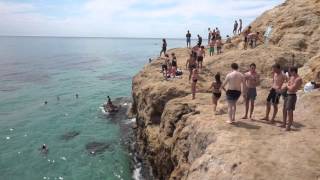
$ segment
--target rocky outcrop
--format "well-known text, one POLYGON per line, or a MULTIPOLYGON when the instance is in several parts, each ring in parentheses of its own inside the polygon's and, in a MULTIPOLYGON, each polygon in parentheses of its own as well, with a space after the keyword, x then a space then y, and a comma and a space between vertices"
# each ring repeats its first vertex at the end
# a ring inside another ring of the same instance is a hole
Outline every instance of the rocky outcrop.
MULTIPOLYGON (((287 180, 313 180, 320 177, 320 122, 318 118, 320 114, 320 91, 316 91, 306 94, 299 92, 298 104, 295 113, 295 120, 293 132, 286 132, 274 125, 258 120, 265 115, 265 100, 270 82, 271 65, 276 62, 289 67, 293 62, 300 67, 300 72, 306 82, 320 75, 319 62, 319 30, 320 25, 319 0, 288 0, 283 4, 265 13, 252 23, 253 30, 263 31, 270 22, 275 27, 271 37, 271 43, 267 46, 261 45, 254 49, 241 50, 240 37, 235 37, 232 44, 221 55, 205 58, 205 69, 201 71, 200 75, 196 100, 191 100, 191 88, 188 79, 188 72, 184 67, 190 49, 174 49, 178 60, 178 66, 184 70, 184 74, 181 79, 165 80, 160 72, 162 59, 158 59, 147 65, 133 78, 132 89, 133 100, 132 111, 137 116, 136 127, 136 134, 139 153, 144 156, 151 166, 155 179, 199 179, 204 180, 215 179, 222 180, 236 179, 253 180, 258 179, 287 180), (219 71, 224 75, 229 71, 229 67, 232 62, 240 63, 241 71, 246 71, 249 64, 255 62, 262 76, 261 86, 258 91, 258 95, 254 117, 254 121, 243 120, 239 118, 243 113, 243 105, 240 101, 237 116, 238 122, 233 127, 225 123, 227 119, 225 98, 223 94, 218 108, 223 115, 213 115, 211 103, 211 94, 207 92, 214 74, 219 71)), ((277 122, 281 121, 281 113, 278 113, 277 122)))

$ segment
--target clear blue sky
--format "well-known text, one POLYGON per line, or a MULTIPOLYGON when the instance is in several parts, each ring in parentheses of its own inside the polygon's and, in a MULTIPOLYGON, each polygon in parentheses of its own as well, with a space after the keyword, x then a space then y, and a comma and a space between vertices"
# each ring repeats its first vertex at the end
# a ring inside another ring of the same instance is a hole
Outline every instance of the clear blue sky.
POLYGON ((121 37, 166 37, 183 38, 188 28, 194 36, 199 33, 206 37, 208 27, 219 27, 224 34, 231 34, 234 20, 242 18, 245 26, 266 10, 284 2, 284 0, 0 0, 0 35, 52 36, 58 36, 121 37))

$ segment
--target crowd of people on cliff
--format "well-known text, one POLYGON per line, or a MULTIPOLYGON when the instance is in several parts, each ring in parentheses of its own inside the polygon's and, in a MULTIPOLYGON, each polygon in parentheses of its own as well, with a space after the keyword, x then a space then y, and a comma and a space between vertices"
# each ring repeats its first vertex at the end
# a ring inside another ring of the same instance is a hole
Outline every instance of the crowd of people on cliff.
MULTIPOLYGON (((214 77, 215 81, 211 85, 208 90, 212 92, 212 97, 213 109, 216 115, 222 114, 216 109, 223 90, 225 92, 228 104, 228 110, 229 120, 226 122, 232 124, 235 122, 236 106, 237 102, 241 95, 243 96, 245 103, 245 113, 242 119, 248 119, 253 120, 252 114, 253 115, 257 93, 257 87, 260 81, 260 76, 256 71, 256 64, 250 64, 250 70, 244 74, 238 71, 239 69, 239 65, 232 62, 231 67, 232 71, 226 75, 224 82, 221 79, 221 74, 217 73, 214 77)), ((271 123, 275 123, 275 118, 278 112, 278 105, 281 97, 283 97, 284 103, 282 110, 283 112, 283 122, 280 127, 284 128, 290 132, 293 120, 293 112, 295 109, 297 98, 296 92, 301 88, 302 80, 298 74, 298 68, 292 65, 285 74, 279 64, 274 64, 272 67, 273 74, 271 88, 268 96, 266 100, 266 114, 261 120, 269 121, 271 123), (271 118, 269 116, 271 109, 273 106, 273 112, 271 118)), ((203 44, 203 39, 198 33, 197 38, 197 44, 193 47, 191 47, 191 39, 192 35, 188 29, 186 36, 187 48, 191 48, 191 52, 186 62, 185 68, 189 71, 189 75, 188 79, 191 84, 192 99, 196 99, 196 90, 198 79, 198 73, 203 69, 203 61, 206 55, 206 48, 203 44)), ((239 18, 239 23, 235 20, 233 32, 234 36, 241 35, 243 36, 244 47, 245 51, 249 46, 254 49, 257 45, 257 41, 264 43, 268 43, 267 42, 272 30, 272 26, 268 25, 263 37, 260 32, 253 32, 251 25, 242 32, 242 20, 239 18)), ((162 69, 163 76, 167 79, 170 77, 175 78, 177 74, 178 65, 175 53, 168 54, 166 53, 167 47, 166 39, 163 39, 162 49, 160 53, 160 57, 164 54, 162 69)), ((221 34, 219 28, 215 28, 212 30, 208 27, 208 42, 207 47, 209 56, 213 56, 215 54, 221 54, 223 44, 221 34)), ((224 43, 231 43, 232 39, 228 35, 224 43)))

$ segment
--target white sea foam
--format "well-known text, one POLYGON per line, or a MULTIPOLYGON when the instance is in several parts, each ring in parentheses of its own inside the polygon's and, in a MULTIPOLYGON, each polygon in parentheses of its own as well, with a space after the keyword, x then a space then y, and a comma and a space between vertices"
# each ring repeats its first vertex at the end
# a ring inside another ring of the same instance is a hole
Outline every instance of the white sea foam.
POLYGON ((135 168, 133 172, 132 178, 135 180, 142 180, 141 169, 141 167, 137 167, 139 168, 135 168))
POLYGON ((10 140, 10 137, 8 136, 5 138, 8 140, 10 140))
POLYGON ((106 115, 110 114, 109 113, 105 111, 106 110, 102 107, 99 107, 102 113, 106 115))

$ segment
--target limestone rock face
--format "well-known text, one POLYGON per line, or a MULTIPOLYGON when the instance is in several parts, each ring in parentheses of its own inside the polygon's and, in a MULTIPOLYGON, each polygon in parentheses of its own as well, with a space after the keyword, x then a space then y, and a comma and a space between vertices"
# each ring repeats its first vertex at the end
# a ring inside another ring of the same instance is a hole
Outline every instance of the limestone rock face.
MULTIPOLYGON (((185 48, 169 50, 177 55, 178 67, 183 70, 183 77, 170 80, 165 80, 160 71, 163 60, 159 58, 147 65, 133 78, 132 87, 133 104, 131 112, 137 116, 136 127, 136 134, 139 153, 144 156, 151 166, 155 179, 173 179, 228 180, 232 179, 247 180, 265 179, 280 180, 315 180, 320 178, 320 117, 320 91, 317 90, 311 93, 298 92, 298 101, 295 113, 293 131, 287 132, 276 126, 260 120, 265 114, 265 101, 271 81, 271 65, 278 61, 283 67, 288 67, 293 64, 302 67, 298 70, 305 82, 320 78, 320 48, 320 0, 290 0, 266 12, 252 23, 253 30, 263 32, 269 23, 273 25, 271 40, 268 46, 261 44, 256 49, 241 50, 241 37, 234 37, 232 43, 225 47, 223 54, 204 58, 205 67, 199 75, 196 100, 191 100, 191 85, 188 79, 189 72, 184 66, 190 50, 185 48), (228 73, 232 62, 237 62, 240 66, 241 73, 247 71, 251 63, 256 63, 258 72, 261 73, 261 84, 259 88, 254 115, 254 121, 240 119, 244 112, 243 100, 239 100, 236 118, 238 122, 234 125, 229 125, 224 122, 228 119, 224 92, 218 106, 221 115, 214 115, 211 103, 211 94, 208 90, 215 73, 221 72, 223 76, 228 73)), ((281 102, 279 112, 276 118, 278 124, 282 121, 281 102)))

